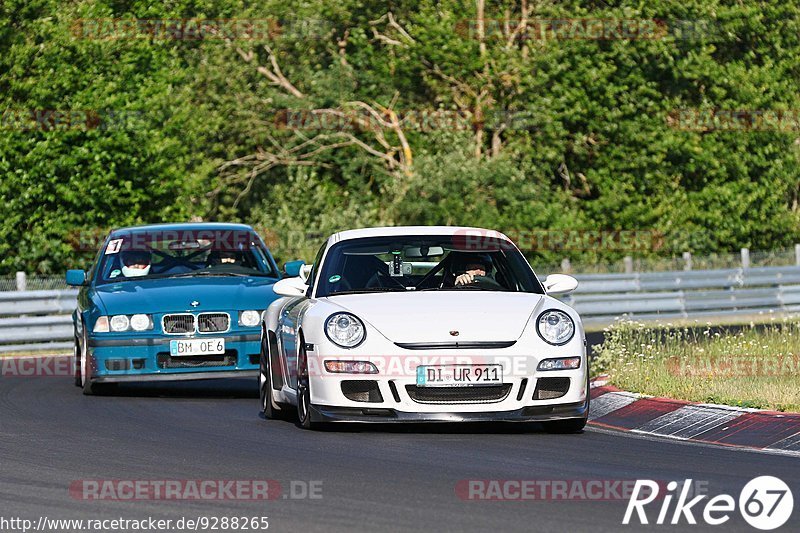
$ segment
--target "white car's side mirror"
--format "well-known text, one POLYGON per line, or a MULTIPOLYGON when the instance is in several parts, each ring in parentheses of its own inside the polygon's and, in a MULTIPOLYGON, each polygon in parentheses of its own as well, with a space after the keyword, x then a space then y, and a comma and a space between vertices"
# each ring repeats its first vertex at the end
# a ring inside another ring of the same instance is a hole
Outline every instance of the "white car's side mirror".
POLYGON ((301 277, 294 277, 282 279, 273 285, 273 289, 275 293, 281 296, 295 297, 304 295, 308 288, 304 281, 301 277))
POLYGON ((548 294, 565 294, 574 291, 578 286, 578 281, 572 276, 561 274, 550 274, 544 281, 544 288, 548 294))
POLYGON ((300 269, 299 276, 301 280, 302 280, 304 284, 306 283, 310 275, 313 265, 311 265, 305 264, 307 265, 303 265, 300 269))

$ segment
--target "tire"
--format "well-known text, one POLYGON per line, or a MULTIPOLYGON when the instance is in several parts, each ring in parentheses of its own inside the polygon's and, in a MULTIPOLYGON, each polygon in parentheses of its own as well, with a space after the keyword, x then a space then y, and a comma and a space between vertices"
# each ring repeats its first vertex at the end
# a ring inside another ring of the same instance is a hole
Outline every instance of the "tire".
POLYGON ((266 330, 262 327, 261 343, 259 361, 259 389, 261 409, 266 419, 275 419, 280 418, 281 413, 280 409, 275 403, 272 397, 272 371, 270 363, 269 344, 266 330))
POLYGON ((117 383, 94 383, 88 378, 90 371, 88 361, 88 340, 85 331, 82 337, 82 345, 80 366, 79 370, 80 374, 79 378, 80 382, 78 380, 78 376, 76 376, 76 385, 81 387, 84 395, 90 395, 107 394, 113 391, 116 387, 117 383))
POLYGON ((297 407, 298 423, 301 428, 309 430, 316 429, 318 425, 311 420, 310 381, 308 373, 308 364, 305 349, 305 344, 301 336, 300 341, 300 347, 298 353, 298 377, 297 400, 297 407))
POLYGON ((586 396, 586 414, 581 418, 576 418, 544 422, 543 426, 546 432, 557 434, 570 434, 582 432, 588 422, 588 418, 590 403, 589 372, 588 364, 587 363, 586 396))
POLYGON ((568 419, 545 422, 543 424, 545 431, 549 433, 560 434, 569 434, 582 432, 587 422, 587 417, 580 418, 568 419))
POLYGON ((87 338, 85 330, 82 336, 82 345, 80 361, 80 383, 79 385, 82 389, 84 395, 93 395, 95 391, 89 378, 90 369, 89 369, 88 346, 87 338))
POLYGON ((77 387, 82 387, 81 374, 81 349, 80 342, 78 338, 77 331, 74 335, 73 357, 74 371, 73 370, 74 377, 74 385, 77 387))

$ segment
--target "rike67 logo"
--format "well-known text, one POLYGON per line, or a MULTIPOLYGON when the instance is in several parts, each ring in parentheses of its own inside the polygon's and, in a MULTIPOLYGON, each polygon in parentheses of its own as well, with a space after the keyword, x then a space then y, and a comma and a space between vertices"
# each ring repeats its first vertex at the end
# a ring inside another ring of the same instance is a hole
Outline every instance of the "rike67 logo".
MULTIPOLYGON (((651 480, 637 480, 628 504, 622 523, 628 525, 634 517, 642 524, 650 523, 644 507, 658 499, 661 503, 655 523, 661 525, 668 523, 675 525, 680 523, 697 524, 695 513, 702 516, 702 520, 709 525, 715 526, 725 524, 737 507, 737 503, 733 496, 726 494, 716 496, 701 504, 707 495, 703 494, 689 499, 692 480, 687 478, 680 489, 677 481, 670 481, 666 487, 666 494, 659 494, 659 490, 663 485, 651 480), (677 499, 673 509, 672 503, 677 495, 677 499)), ((793 513, 793 495, 788 485, 778 478, 770 476, 760 476, 749 481, 740 492, 738 500, 738 509, 745 521, 753 527, 762 530, 773 530, 785 524, 793 513)))

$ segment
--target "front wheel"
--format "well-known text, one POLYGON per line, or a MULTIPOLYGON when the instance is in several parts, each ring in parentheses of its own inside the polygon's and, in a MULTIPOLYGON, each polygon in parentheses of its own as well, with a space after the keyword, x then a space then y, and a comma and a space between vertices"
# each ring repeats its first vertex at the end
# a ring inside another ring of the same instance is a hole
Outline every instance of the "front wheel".
POLYGON ((586 387, 586 414, 581 418, 568 419, 545 422, 543 424, 544 429, 549 433, 554 433, 565 434, 582 432, 588 422, 588 418, 591 399, 589 376, 589 368, 587 368, 585 385, 586 387))
POLYGON ((116 388, 117 383, 93 383, 90 378, 91 374, 91 370, 88 353, 88 341, 85 331, 82 337, 82 348, 79 352, 80 356, 80 362, 76 363, 77 369, 76 368, 75 385, 81 387, 84 395, 108 394, 116 388))
POLYGON ((311 421, 311 406, 310 383, 307 358, 304 342, 301 337, 298 360, 298 377, 297 400, 297 412, 299 425, 304 429, 315 429, 317 424, 311 421))
POLYGON ((75 333, 74 336, 73 354, 74 376, 74 385, 77 387, 82 387, 83 385, 81 375, 82 375, 81 370, 82 359, 81 356, 81 348, 79 339, 77 333, 75 333))
POLYGON ((280 415, 280 411, 275 404, 272 395, 272 381, 269 349, 267 335, 266 331, 262 328, 262 335, 259 362, 259 386, 261 406, 261 410, 267 419, 277 419, 280 415))

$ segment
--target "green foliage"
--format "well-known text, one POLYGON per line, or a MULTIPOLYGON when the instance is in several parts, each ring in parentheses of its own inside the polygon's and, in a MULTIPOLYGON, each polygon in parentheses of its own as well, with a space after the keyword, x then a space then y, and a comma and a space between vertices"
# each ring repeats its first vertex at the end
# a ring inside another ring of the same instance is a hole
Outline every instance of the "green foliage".
MULTIPOLYGON (((476 2, 466 0, 395 2, 261 0, 254 5, 237 0, 178 0, 164 3, 100 0, 8 0, 0 5, 0 110, 8 115, 40 110, 85 111, 125 118, 98 127, 20 130, 4 118, 0 131, 0 274, 23 270, 47 273, 85 264, 93 253, 74 251, 75 235, 88 230, 148 222, 206 219, 248 221, 278 237, 275 249, 283 259, 311 258, 325 232, 373 224, 468 224, 504 230, 655 230, 665 235, 665 246, 649 255, 784 247, 800 240, 800 135, 799 131, 685 131, 675 126, 675 110, 800 110, 800 25, 794 5, 746 1, 622 2, 616 7, 587 1, 539 2, 529 19, 661 19, 671 31, 655 39, 540 38, 534 29, 512 40, 500 22, 508 15, 513 25, 521 18, 519 2, 486 1, 487 34, 483 50, 476 33, 476 2), (81 39, 75 29, 76 19, 230 18, 279 20, 279 30, 260 40, 81 39), (353 116, 366 116, 354 101, 398 112, 411 161, 403 160, 403 139, 395 129, 352 127, 345 131, 286 128, 285 110, 343 109, 353 116), (272 58, 299 95, 270 81, 257 67, 272 69, 272 58), (360 143, 341 143, 345 132, 360 143)), ((601 250, 538 250, 530 254, 542 260, 616 260, 627 251, 601 250)))
POLYGON ((661 397, 783 411, 798 411, 800 407, 800 393, 796 387, 800 344, 800 322, 786 318, 779 321, 773 317, 759 328, 752 324, 735 331, 728 330, 712 331, 710 323, 706 326, 695 324, 691 327, 675 328, 673 323, 650 325, 628 320, 620 320, 605 330, 605 339, 592 361, 592 372, 596 375, 607 374, 611 383, 624 390, 661 397))

